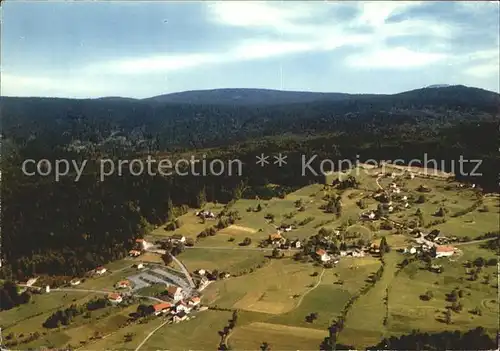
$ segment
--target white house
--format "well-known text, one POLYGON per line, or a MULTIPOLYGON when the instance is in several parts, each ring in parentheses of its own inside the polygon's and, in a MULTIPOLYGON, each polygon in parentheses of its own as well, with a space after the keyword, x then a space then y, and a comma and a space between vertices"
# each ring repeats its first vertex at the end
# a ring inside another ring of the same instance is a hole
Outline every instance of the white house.
POLYGON ((175 241, 179 242, 184 243, 186 242, 186 238, 183 235, 177 234, 171 237, 172 240, 175 241))
POLYGON ((177 302, 177 304, 173 307, 172 312, 173 314, 177 314, 181 312, 189 313, 191 309, 191 308, 188 304, 181 300, 182 301, 177 302))
POLYGON ((50 293, 51 289, 50 291, 50 286, 48 285, 46 285, 45 291, 46 293, 50 293))
POLYGON ((352 256, 355 257, 364 257, 364 252, 360 250, 355 250, 352 252, 352 256))
POLYGON ((443 257, 449 257, 453 255, 455 251, 455 248, 451 246, 438 245, 436 248, 436 258, 443 257))
POLYGON ((76 278, 70 281, 70 285, 75 286, 80 284, 81 282, 81 280, 76 278))
POLYGON ((144 268, 144 264, 141 262, 134 265, 137 269, 142 269, 144 268))
POLYGON ((388 209, 389 212, 393 212, 394 209, 393 206, 389 206, 388 209))
POLYGON ((296 240, 293 244, 294 247, 298 249, 299 248, 301 248, 301 244, 300 240, 296 240))
POLYGON ((403 201, 406 201, 408 199, 406 195, 405 194, 402 198, 403 201))
POLYGON ((206 272, 204 269, 200 269, 196 271, 196 273, 202 276, 203 276, 207 273, 206 272))
POLYGON ((103 274, 108 270, 104 267, 100 266, 96 268, 95 271, 96 274, 101 275, 103 274))
POLYGON ((182 300, 183 297, 181 288, 176 286, 170 286, 167 290, 168 295, 176 302, 182 300))
POLYGON ((322 262, 326 262, 330 260, 330 257, 325 250, 321 249, 318 249, 316 252, 316 253, 322 262))
POLYGON ((347 256, 347 251, 340 251, 340 256, 343 257, 347 256))
POLYGON ((376 216, 374 212, 372 211, 368 214, 368 218, 370 219, 374 219, 376 216))

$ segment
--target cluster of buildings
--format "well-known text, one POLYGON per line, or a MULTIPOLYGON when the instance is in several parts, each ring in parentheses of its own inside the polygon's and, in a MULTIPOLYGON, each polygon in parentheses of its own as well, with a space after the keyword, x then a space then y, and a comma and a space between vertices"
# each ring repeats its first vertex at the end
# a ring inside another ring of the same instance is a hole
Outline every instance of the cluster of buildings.
POLYGON ((269 244, 275 247, 283 249, 288 249, 293 248, 297 249, 301 248, 302 244, 300 240, 299 239, 291 240, 285 238, 280 230, 277 231, 277 232, 269 235, 268 240, 267 239, 268 243, 269 244))
POLYGON ((129 251, 129 256, 134 257, 138 257, 152 245, 149 243, 144 239, 136 239, 135 244, 136 242, 136 248, 133 249, 129 251))
POLYGON ((172 302, 164 302, 156 304, 151 306, 153 313, 157 316, 163 315, 171 318, 174 323, 177 323, 188 319, 190 312, 194 309, 199 307, 201 301, 201 297, 192 297, 187 300, 180 300, 172 302))
POLYGON ((211 211, 203 210, 204 211, 199 211, 195 213, 196 216, 205 219, 212 220, 216 219, 216 215, 212 212, 211 211))
MULTIPOLYGON (((198 309, 201 301, 201 297, 197 296, 186 297, 181 288, 176 286, 170 286, 160 298, 162 300, 166 300, 150 306, 151 312, 157 316, 164 315, 172 319, 173 322, 179 322, 188 319, 190 312, 194 309, 198 309)), ((119 304, 123 302, 124 295, 116 292, 108 294, 107 299, 113 304, 119 304)))
POLYGON ((341 250, 338 254, 330 254, 324 249, 320 248, 316 250, 315 254, 317 259, 323 263, 334 263, 334 264, 338 263, 341 257, 364 257, 368 254, 380 254, 380 247, 376 244, 370 244, 372 245, 362 248, 357 248, 345 250, 341 250))

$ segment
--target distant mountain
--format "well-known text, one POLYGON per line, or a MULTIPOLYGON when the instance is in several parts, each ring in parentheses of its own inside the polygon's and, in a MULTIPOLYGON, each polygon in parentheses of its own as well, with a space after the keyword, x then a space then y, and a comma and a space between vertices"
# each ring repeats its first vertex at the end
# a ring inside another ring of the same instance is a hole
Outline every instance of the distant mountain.
POLYGON ((360 94, 333 93, 290 91, 286 91, 266 89, 215 89, 211 90, 201 90, 189 91, 160 95, 142 100, 159 103, 179 103, 202 104, 227 105, 235 105, 239 106, 248 105, 279 105, 293 103, 304 103, 318 101, 339 101, 364 96, 377 96, 373 94, 368 94, 364 95, 360 94))
POLYGON ((452 85, 446 84, 433 84, 435 85, 430 85, 425 88, 442 88, 449 87, 452 85))

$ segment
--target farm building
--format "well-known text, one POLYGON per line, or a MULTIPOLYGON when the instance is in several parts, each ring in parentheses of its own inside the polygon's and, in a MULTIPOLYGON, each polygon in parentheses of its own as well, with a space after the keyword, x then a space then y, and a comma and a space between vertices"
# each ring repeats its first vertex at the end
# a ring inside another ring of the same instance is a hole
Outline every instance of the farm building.
POLYGON ((436 248, 436 253, 435 257, 437 258, 442 257, 448 257, 452 256, 455 252, 455 248, 451 246, 438 245, 436 248))
POLYGON ((141 262, 139 263, 134 264, 134 267, 138 269, 143 269, 144 267, 144 263, 141 262))
POLYGON ((176 323, 186 320, 188 317, 187 313, 183 311, 181 311, 173 317, 173 321, 176 323))
POLYGON ((316 252, 316 254, 318 257, 322 262, 326 262, 330 260, 330 258, 326 251, 323 249, 318 249, 316 252))
POLYGON ((130 288, 131 286, 131 285, 130 281, 126 280, 121 280, 123 281, 119 281, 116 285, 116 288, 120 288, 121 289, 126 288, 130 288))
POLYGON ((131 257, 136 257, 140 255, 141 255, 141 251, 135 250, 131 250, 130 249, 129 254, 131 257))
POLYGON ((110 293, 108 296, 108 300, 113 303, 121 303, 123 300, 122 296, 120 294, 114 293, 110 293))
POLYGON ((183 297, 181 288, 176 286, 170 286, 167 290, 167 295, 175 301, 179 301, 182 300, 183 297))
POLYGON ((95 271, 96 274, 100 275, 104 274, 107 270, 105 267, 101 266, 100 266, 96 268, 95 271))
POLYGON ((172 306, 170 303, 164 302, 165 303, 161 303, 154 305, 153 304, 154 313, 155 315, 159 315, 168 311, 169 311, 172 306))
POLYGON ((184 243, 186 242, 186 240, 185 236, 179 234, 175 234, 170 237, 172 241, 174 241, 184 243))

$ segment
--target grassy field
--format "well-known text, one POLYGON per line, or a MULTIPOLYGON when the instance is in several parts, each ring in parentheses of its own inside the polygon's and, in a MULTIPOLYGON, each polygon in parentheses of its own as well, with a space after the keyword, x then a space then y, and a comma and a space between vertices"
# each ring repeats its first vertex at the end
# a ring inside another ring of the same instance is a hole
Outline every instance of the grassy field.
POLYGON ((205 294, 208 303, 221 307, 234 308, 251 311, 279 314, 290 310, 294 308, 296 302, 293 296, 302 294, 308 290, 308 286, 316 282, 317 278, 310 275, 316 271, 310 264, 302 264, 294 262, 289 259, 282 259, 280 260, 273 260, 267 265, 249 274, 231 279, 217 282, 212 284, 206 289, 205 294))
POLYGON ((256 267, 257 265, 262 264, 266 261, 265 254, 261 251, 252 251, 248 250, 242 251, 236 250, 216 249, 210 248, 212 249, 187 249, 181 254, 178 257, 186 266, 191 272, 198 269, 212 270, 217 269, 220 271, 227 271, 233 274, 256 267))
POLYGON ((327 330, 295 327, 286 325, 261 322, 254 322, 254 323, 237 328, 230 337, 229 345, 236 350, 258 350, 264 341, 273 349, 278 350, 313 350, 318 349, 321 343, 328 334, 327 330))
POLYGON ((386 295, 386 290, 392 283, 397 263, 399 258, 399 254, 392 252, 384 256, 385 263, 384 272, 381 278, 365 295, 361 295, 351 308, 346 317, 345 328, 340 335, 339 340, 341 343, 352 344, 357 347, 362 347, 371 345, 380 340, 383 335, 383 321, 386 309, 384 302, 384 298, 386 295))
POLYGON ((443 265, 443 273, 437 274, 421 269, 419 263, 413 263, 405 268, 392 284, 389 297, 390 314, 389 325, 392 332, 405 332, 413 328, 423 330, 449 330, 450 326, 442 321, 445 308, 452 303, 446 301, 446 295, 456 288, 464 290, 464 296, 459 300, 463 305, 463 312, 452 314, 452 328, 464 330, 479 326, 492 330, 498 329, 498 288, 494 286, 496 282, 497 267, 486 267, 482 269, 481 277, 488 274, 492 277, 490 284, 484 284, 481 278, 476 281, 467 280, 466 268, 461 265, 465 261, 474 259, 478 257, 489 258, 495 257, 494 251, 482 249, 477 245, 465 245, 460 247, 464 254, 455 262, 445 258, 434 260, 438 263, 443 265), (420 301, 419 296, 429 290, 435 295, 430 301, 420 301), (482 316, 473 315, 469 311, 477 307, 481 308, 482 316), (496 303, 491 303, 492 299, 496 303))
POLYGON ((221 311, 209 311, 197 313, 195 318, 178 324, 168 325, 153 335, 143 346, 144 350, 159 350, 163 349, 178 350, 187 350, 191 349, 204 350, 214 350, 218 347, 220 340, 219 332, 228 324, 228 320, 231 319, 232 313, 221 311))

